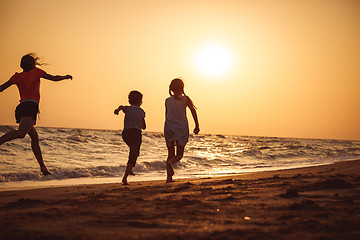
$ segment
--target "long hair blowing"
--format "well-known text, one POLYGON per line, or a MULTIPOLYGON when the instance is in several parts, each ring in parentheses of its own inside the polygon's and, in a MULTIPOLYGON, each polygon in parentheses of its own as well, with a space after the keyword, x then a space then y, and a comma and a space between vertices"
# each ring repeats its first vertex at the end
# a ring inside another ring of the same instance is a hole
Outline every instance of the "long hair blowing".
POLYGON ((21 60, 20 67, 25 71, 29 71, 36 67, 37 66, 48 65, 45 63, 40 61, 42 60, 34 53, 29 53, 25 55, 21 58, 21 60))

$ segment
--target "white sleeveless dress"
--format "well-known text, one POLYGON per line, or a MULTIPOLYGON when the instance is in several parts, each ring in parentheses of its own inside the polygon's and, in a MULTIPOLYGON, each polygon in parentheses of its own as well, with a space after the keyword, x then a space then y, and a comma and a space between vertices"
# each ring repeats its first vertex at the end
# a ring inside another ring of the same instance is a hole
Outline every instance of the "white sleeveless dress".
POLYGON ((187 98, 184 96, 176 97, 172 96, 167 98, 165 102, 166 110, 167 110, 165 123, 164 130, 164 134, 167 146, 173 145, 175 140, 178 145, 185 146, 188 141, 189 135, 189 130, 187 116, 186 117, 187 98))

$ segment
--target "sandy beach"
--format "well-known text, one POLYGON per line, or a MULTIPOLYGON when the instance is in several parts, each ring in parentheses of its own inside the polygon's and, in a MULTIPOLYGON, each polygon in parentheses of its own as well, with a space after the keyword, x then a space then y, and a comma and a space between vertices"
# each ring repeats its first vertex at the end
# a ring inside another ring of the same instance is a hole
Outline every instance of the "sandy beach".
POLYGON ((356 160, 328 165, 287 170, 264 172, 213 178, 191 179, 182 179, 170 184, 165 184, 165 181, 133 182, 129 179, 130 185, 114 184, 100 184, 0 192, 0 239, 88 239, 295 239, 342 239, 360 239, 360 160, 356 160))

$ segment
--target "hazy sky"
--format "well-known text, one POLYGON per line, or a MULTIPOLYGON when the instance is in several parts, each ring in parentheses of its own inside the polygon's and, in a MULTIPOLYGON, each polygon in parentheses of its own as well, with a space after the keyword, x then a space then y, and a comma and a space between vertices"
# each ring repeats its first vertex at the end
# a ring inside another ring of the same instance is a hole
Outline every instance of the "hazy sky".
MULTIPOLYGON (((164 102, 168 94, 168 85, 173 78, 182 77, 186 83, 185 90, 198 108, 201 133, 347 139, 360 139, 360 0, 248 0, 190 1, 152 0, 111 1, 107 0, 0 0, 0 84, 6 81, 16 72, 20 72, 19 62, 21 57, 28 52, 35 52, 49 65, 41 67, 50 74, 72 74, 74 81, 52 82, 42 79, 39 126, 115 129, 121 129, 123 125, 123 115, 115 116, 112 111, 121 104, 126 104, 129 91, 136 89, 143 93, 148 131, 162 131, 164 122, 164 102)), ((15 124, 14 111, 19 99, 17 87, 13 86, 0 94, 0 124, 15 124)), ((190 126, 194 126, 191 114, 188 114, 190 126)))

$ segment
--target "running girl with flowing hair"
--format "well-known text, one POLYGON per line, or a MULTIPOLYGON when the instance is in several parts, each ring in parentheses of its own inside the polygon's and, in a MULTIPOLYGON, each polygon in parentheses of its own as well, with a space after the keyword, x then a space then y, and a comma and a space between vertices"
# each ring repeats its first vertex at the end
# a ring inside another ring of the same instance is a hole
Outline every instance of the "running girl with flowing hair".
POLYGON ((72 79, 72 75, 58 76, 60 75, 54 76, 47 73, 43 70, 36 67, 37 65, 41 65, 39 62, 39 58, 32 53, 24 55, 21 60, 20 66, 24 72, 16 73, 6 82, 0 86, 0 92, 1 92, 13 85, 17 85, 20 96, 20 104, 16 107, 15 114, 16 121, 19 125, 18 129, 9 132, 0 137, 0 145, 6 142, 19 138, 23 138, 28 134, 31 139, 31 144, 32 150, 40 166, 40 169, 43 175, 51 175, 44 163, 39 143, 39 138, 38 133, 35 127, 37 116, 39 111, 40 91, 40 78, 42 78, 53 81, 59 81, 67 79, 72 79))

